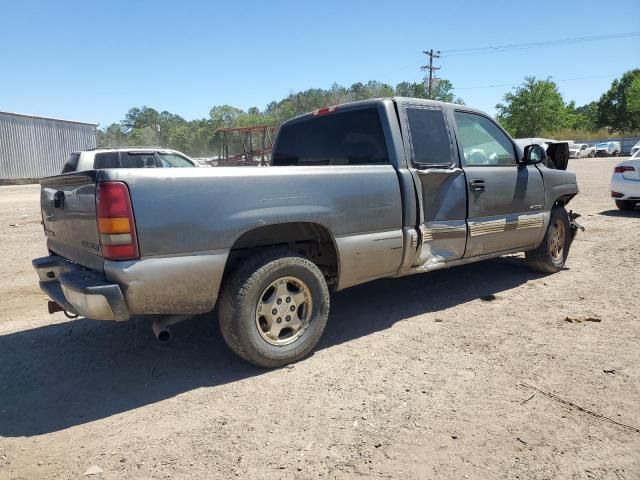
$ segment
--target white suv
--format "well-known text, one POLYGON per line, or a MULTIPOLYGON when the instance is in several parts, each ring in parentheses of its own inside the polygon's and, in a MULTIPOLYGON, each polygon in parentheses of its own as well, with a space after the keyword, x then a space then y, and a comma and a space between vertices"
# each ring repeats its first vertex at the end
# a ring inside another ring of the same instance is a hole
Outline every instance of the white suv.
POLYGON ((131 147, 114 149, 103 148, 71 153, 64 165, 62 173, 109 168, 163 168, 186 167, 197 167, 196 163, 184 154, 174 150, 150 147, 131 147))

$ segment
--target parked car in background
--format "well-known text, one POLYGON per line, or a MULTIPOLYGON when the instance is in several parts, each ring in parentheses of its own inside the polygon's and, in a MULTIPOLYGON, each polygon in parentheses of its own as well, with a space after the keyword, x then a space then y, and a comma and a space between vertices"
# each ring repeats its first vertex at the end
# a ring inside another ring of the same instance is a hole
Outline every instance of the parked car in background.
POLYGON ((583 143, 573 143, 569 145, 569 158, 577 158, 594 157, 596 152, 596 148, 583 143))
POLYGON ((640 141, 633 146, 632 147, 630 151, 630 155, 633 156, 638 152, 640 152, 640 141))
POLYGON ((595 151, 595 156, 618 156, 621 151, 621 145, 619 141, 609 141, 607 142, 603 142, 596 144, 595 151))
POLYGON ((611 195, 615 200, 616 206, 621 210, 633 210, 640 202, 640 150, 637 150, 631 158, 621 162, 615 166, 611 181, 611 195))
POLYGON ((63 167, 62 173, 111 168, 164 168, 187 167, 194 167, 198 165, 183 153, 173 150, 154 147, 128 147, 126 148, 99 148, 71 153, 63 167))
POLYGON ((100 320, 126 320, 137 315, 155 315, 153 329, 160 341, 171 339, 169 325, 217 307, 222 337, 238 356, 262 367, 277 367, 302 358, 314 348, 324 330, 330 308, 329 290, 340 290, 380 278, 417 274, 523 251, 528 265, 537 272, 561 272, 578 226, 567 205, 578 192, 575 173, 545 167, 546 152, 536 143, 521 149, 489 115, 466 106, 407 98, 386 98, 322 108, 287 121, 280 128, 273 149, 272 166, 156 170, 106 168, 49 177, 41 181, 41 208, 49 255, 33 261, 42 289, 51 297, 50 312, 62 310, 100 320))

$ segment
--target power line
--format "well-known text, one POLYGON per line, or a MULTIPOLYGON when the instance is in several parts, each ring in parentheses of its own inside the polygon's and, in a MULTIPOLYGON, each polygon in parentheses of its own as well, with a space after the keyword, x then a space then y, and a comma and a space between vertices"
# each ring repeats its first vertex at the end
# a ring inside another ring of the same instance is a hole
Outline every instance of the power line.
POLYGON ((429 65, 425 65, 420 68, 424 71, 428 70, 428 94, 429 98, 432 98, 433 73, 433 72, 441 68, 433 66, 433 59, 440 58, 440 51, 436 51, 435 54, 432 48, 428 51, 424 51, 423 53, 429 56, 429 65))
POLYGON ((554 46, 561 46, 600 41, 640 36, 640 31, 634 32, 625 32, 568 38, 564 39, 516 44, 509 44, 497 46, 476 47, 472 48, 456 49, 447 50, 443 51, 443 57, 448 57, 472 55, 513 51, 554 46))
MULTIPOLYGON (((609 74, 604 75, 593 76, 583 77, 578 77, 561 79, 557 79, 550 78, 554 83, 572 81, 593 79, 604 78, 610 78, 617 77, 617 75, 609 74)), ((521 84, 505 84, 487 85, 481 86, 459 87, 454 87, 454 90, 462 90, 483 89, 494 88, 513 87, 517 87, 521 85, 521 84)))

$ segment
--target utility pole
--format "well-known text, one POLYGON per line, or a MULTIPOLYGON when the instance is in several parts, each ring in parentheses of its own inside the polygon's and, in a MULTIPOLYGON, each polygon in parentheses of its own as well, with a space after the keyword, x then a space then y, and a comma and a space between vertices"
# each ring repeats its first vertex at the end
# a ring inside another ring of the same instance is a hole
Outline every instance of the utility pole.
POLYGON ((428 97, 432 100, 433 80, 433 71, 441 69, 440 68, 433 66, 433 60, 439 58, 440 58, 440 51, 433 52, 435 51, 432 48, 428 51, 424 51, 423 53, 429 56, 429 65, 425 65, 420 68, 424 71, 428 70, 428 97))

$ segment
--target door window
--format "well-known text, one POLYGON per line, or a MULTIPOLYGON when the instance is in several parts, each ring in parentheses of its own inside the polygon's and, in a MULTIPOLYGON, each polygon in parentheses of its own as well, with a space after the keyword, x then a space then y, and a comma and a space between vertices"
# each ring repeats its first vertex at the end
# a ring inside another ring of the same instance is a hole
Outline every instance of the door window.
POLYGON ((459 137, 463 150, 464 163, 468 166, 495 166, 516 165, 516 159, 514 147, 510 140, 498 127, 494 122, 480 115, 456 111, 454 114, 457 126, 459 137))
POLYGON ((410 107, 406 109, 410 133, 413 152, 413 161, 415 166, 448 166, 452 164, 452 150, 450 140, 442 111, 430 108, 410 107))

